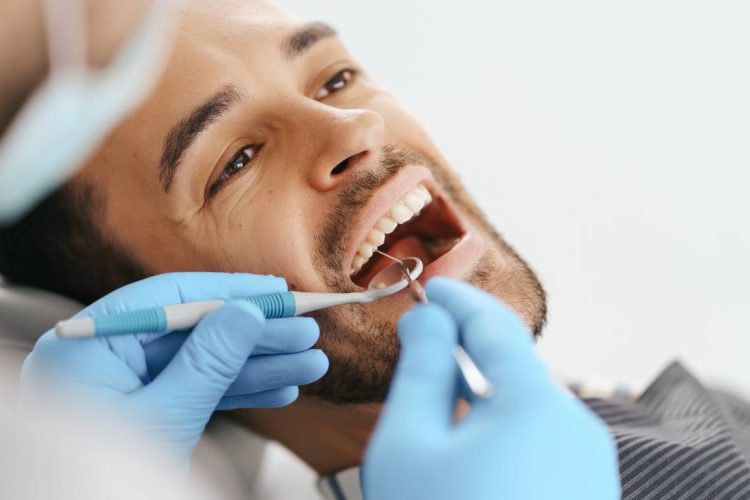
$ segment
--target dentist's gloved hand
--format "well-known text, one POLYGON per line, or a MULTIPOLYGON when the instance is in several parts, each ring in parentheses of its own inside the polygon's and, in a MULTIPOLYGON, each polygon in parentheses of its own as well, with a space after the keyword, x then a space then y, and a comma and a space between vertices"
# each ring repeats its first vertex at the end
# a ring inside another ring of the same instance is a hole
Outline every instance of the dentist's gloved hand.
POLYGON ((399 324, 402 353, 385 409, 365 457, 363 484, 366 500, 428 499, 432 500, 547 499, 601 500, 618 499, 620 487, 616 447, 604 424, 580 402, 567 394, 552 380, 533 350, 531 335, 516 315, 489 295, 469 285, 435 277, 425 288, 431 304, 416 307, 404 315, 399 324), (496 392, 492 399, 472 401, 469 413, 458 424, 454 421, 457 387, 457 370, 451 351, 459 331, 466 349, 494 385, 496 392))
MULTIPOLYGON (((75 413, 95 418, 110 411, 144 431, 151 443, 177 454, 182 466, 186 464, 212 413, 217 409, 226 409, 285 406, 297 399, 299 386, 321 378, 328 368, 328 358, 319 350, 310 349, 317 340, 320 331, 312 318, 291 318, 266 320, 256 306, 243 302, 230 302, 208 315, 188 334, 140 334, 84 339, 59 339, 52 330, 42 336, 24 363, 21 382, 21 399, 30 405, 64 404, 75 413)), ((242 274, 198 273, 176 273, 153 277, 115 291, 83 310, 77 317, 93 314, 117 313, 190 301, 238 298, 286 290, 286 282, 280 278, 242 274)))

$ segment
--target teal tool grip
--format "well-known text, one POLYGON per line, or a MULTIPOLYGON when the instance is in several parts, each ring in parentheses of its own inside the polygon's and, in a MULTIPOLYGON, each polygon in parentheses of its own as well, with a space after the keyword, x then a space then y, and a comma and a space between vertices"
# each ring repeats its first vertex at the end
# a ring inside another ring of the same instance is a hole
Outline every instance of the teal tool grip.
POLYGON ((288 292, 284 292, 245 298, 241 300, 250 302, 259 307, 267 319, 271 319, 291 317, 295 316, 296 310, 296 303, 293 295, 288 292))
POLYGON ((94 317, 95 333, 96 336, 103 336, 134 333, 158 333, 165 332, 167 328, 167 321, 166 314, 163 308, 154 308, 150 309, 140 310, 112 315, 94 317))
MULTIPOLYGON (((168 320, 166 310, 162 307, 127 312, 118 314, 97 316, 93 317, 95 336, 105 336, 138 333, 163 333, 168 331, 168 320)), ((283 292, 238 299, 257 305, 267 319, 291 317, 295 316, 296 310, 296 302, 293 294, 289 292, 283 292)), ((189 302, 183 305, 189 307, 189 302)))

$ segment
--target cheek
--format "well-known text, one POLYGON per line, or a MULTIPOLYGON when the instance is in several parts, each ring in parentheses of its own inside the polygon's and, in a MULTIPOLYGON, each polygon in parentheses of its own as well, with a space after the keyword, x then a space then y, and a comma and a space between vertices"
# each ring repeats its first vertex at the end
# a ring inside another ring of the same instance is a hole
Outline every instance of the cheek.
POLYGON ((314 230, 319 225, 307 218, 315 211, 305 209, 303 200, 298 196, 275 194, 271 197, 259 197, 240 209, 235 211, 229 223, 222 227, 219 237, 224 248, 221 252, 222 260, 219 265, 223 271, 246 272, 257 274, 270 274, 285 278, 292 289, 316 289, 321 285, 314 280, 315 270, 313 263, 315 235, 314 230))

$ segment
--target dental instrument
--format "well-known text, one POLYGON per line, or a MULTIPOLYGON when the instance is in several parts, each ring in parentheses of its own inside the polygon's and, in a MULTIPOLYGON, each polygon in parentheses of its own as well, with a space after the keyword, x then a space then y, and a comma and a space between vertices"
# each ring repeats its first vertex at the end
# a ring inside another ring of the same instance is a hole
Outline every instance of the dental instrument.
MULTIPOLYGON (((490 399, 494 394, 494 386, 481 371, 467 352, 460 344, 453 345, 453 356, 465 381, 467 386, 474 396, 484 399, 490 399)), ((424 304, 428 303, 425 292, 420 283, 412 278, 410 271, 405 262, 379 250, 374 251, 385 257, 390 259, 399 265, 410 290, 415 301, 424 304)))
POLYGON ((375 252, 395 262, 399 267, 400 271, 408 283, 409 288, 415 301, 421 303, 428 303, 424 290, 420 283, 410 277, 410 273, 406 263, 402 260, 376 249, 375 252))
MULTIPOLYGON (((58 336, 62 338, 82 338, 141 333, 164 333, 192 328, 205 316, 225 304, 227 300, 211 300, 207 301, 190 302, 108 315, 99 315, 62 321, 57 324, 55 329, 58 336)), ((414 257, 403 260, 411 264, 401 263, 398 272, 399 278, 403 269, 407 269, 406 277, 394 282, 388 276, 394 274, 390 265, 374 276, 364 292, 340 293, 291 292, 281 292, 237 299, 253 303, 261 309, 267 319, 291 317, 334 306, 353 303, 368 303, 394 294, 406 288, 409 284, 409 279, 414 280, 420 276, 423 270, 423 263, 419 258, 414 257)))

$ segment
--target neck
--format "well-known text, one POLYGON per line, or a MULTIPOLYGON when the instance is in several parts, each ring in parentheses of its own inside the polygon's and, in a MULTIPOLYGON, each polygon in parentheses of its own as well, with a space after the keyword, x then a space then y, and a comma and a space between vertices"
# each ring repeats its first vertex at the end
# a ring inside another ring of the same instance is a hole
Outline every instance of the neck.
POLYGON ((277 441, 293 452, 321 475, 327 475, 362 463, 364 452, 380 412, 381 405, 376 403, 364 405, 337 405, 302 396, 298 401, 287 407, 279 409, 260 409, 235 412, 235 418, 266 438, 277 441))

